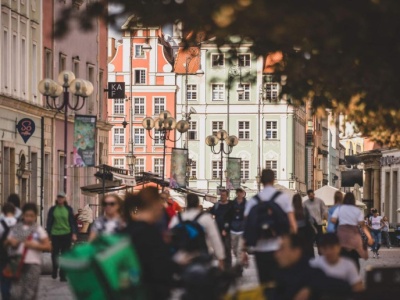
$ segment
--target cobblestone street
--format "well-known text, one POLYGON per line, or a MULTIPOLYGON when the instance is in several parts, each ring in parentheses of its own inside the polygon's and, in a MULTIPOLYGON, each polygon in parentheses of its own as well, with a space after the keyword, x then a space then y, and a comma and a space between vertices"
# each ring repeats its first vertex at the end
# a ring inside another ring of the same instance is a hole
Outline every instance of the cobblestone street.
MULTIPOLYGON (((70 291, 67 283, 62 283, 57 280, 53 280, 49 275, 41 276, 40 291, 38 299, 42 300, 67 300, 74 299, 70 291)), ((381 257, 378 259, 373 259, 370 253, 370 259, 366 261, 362 260, 361 263, 361 270, 363 279, 365 275, 365 269, 369 267, 377 267, 400 266, 400 248, 394 248, 390 249, 382 248, 380 251, 381 257)), ((245 289, 253 287, 257 285, 257 274, 252 256, 250 259, 250 266, 244 271, 243 276, 239 281, 240 287, 245 289)))

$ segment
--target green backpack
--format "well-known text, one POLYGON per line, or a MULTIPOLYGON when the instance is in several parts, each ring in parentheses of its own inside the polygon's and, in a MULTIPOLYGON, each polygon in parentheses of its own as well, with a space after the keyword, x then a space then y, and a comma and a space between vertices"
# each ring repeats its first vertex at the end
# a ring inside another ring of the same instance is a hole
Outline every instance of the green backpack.
POLYGON ((69 283, 77 299, 81 300, 133 299, 144 300, 147 299, 141 286, 141 270, 138 258, 134 248, 128 237, 121 235, 101 235, 91 243, 83 244, 77 246, 67 253, 61 256, 59 260, 60 267, 65 271, 69 283))

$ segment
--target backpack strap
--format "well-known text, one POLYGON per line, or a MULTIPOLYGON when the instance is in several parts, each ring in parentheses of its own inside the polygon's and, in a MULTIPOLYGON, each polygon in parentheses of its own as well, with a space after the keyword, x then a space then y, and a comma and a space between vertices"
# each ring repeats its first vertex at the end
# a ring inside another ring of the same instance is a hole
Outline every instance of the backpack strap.
POLYGON ((7 224, 4 219, 2 220, 1 221, 1 225, 3 226, 4 230, 3 234, 0 239, 0 246, 2 246, 7 237, 10 230, 10 228, 7 224))
POLYGON ((184 222, 183 221, 182 216, 180 212, 177 213, 177 214, 179 222, 180 223, 184 222))
POLYGON ((260 194, 256 194, 254 197, 254 198, 257 202, 258 205, 261 201, 261 199, 259 195, 260 194))
POLYGON ((269 201, 271 201, 275 202, 275 201, 277 198, 282 192, 280 191, 276 191, 270 199, 269 201))
POLYGON ((203 215, 203 211, 202 211, 192 220, 194 221, 198 221, 199 218, 203 215))

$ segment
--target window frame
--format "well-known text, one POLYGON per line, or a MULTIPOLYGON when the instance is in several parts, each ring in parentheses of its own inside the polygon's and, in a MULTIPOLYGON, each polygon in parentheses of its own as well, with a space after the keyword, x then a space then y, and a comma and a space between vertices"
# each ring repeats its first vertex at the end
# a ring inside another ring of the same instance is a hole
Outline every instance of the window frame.
POLYGON ((125 168, 125 158, 121 157, 114 157, 113 160, 113 167, 123 169, 125 168), (117 161, 115 160, 118 160, 122 161, 122 167, 121 164, 117 164, 115 162, 117 161))
POLYGON ((137 145, 145 145, 146 139, 145 129, 143 128, 138 127, 134 127, 134 144, 137 145))
POLYGON ((214 101, 225 101, 225 84, 223 83, 212 83, 211 86, 211 100, 214 101), (221 97, 215 98, 214 99, 214 94, 217 93, 219 94, 217 95, 221 97), (214 88, 218 86, 220 87, 217 89, 214 88))
POLYGON ((162 132, 158 130, 154 129, 153 130, 153 136, 152 141, 153 139, 153 145, 156 146, 163 146, 164 142, 162 138, 162 132))
POLYGON ((193 180, 197 179, 197 162, 196 160, 192 160, 192 162, 189 176, 189 180, 193 180))
POLYGON ((237 63, 238 67, 250 68, 251 66, 251 54, 247 53, 242 53, 238 54, 238 56, 237 63), (248 61, 245 59, 246 60, 241 60, 240 57, 246 57, 244 56, 248 56, 248 61), (242 66, 241 63, 244 62, 244 63, 242 66), (248 65, 246 65, 246 63, 247 61, 248 63, 248 65))
POLYGON ((143 49, 143 44, 134 44, 134 58, 139 58, 141 59, 145 58, 145 53, 143 49), (137 54, 138 47, 139 48, 141 49, 141 53, 139 54, 137 54))
POLYGON ((270 159, 271 160, 265 160, 265 167, 266 169, 270 169, 274 172, 275 176, 275 179, 277 179, 278 165, 278 160, 274 160, 270 159))
POLYGON ((279 137, 278 132, 279 134, 278 121, 276 120, 266 120, 265 123, 265 140, 277 140, 279 137), (271 128, 268 128, 268 123, 271 123, 271 128), (268 132, 271 132, 271 137, 268 137, 268 132), (276 128, 273 128, 273 124, 275 123, 276 124, 276 128), (276 135, 274 138, 274 134, 276 135))
POLYGON ((279 87, 279 83, 273 82, 269 82, 265 84, 266 101, 267 100, 273 102, 277 102, 279 99, 279 93, 280 95, 279 87), (273 94, 276 93, 276 95, 273 94))
POLYGON ((250 179, 250 160, 241 160, 241 179, 248 180, 250 179))
POLYGON ((212 53, 211 56, 211 67, 214 68, 224 68, 225 66, 225 55, 222 53, 212 53), (214 59, 214 57, 217 57, 217 59, 214 59), (222 61, 222 65, 221 63, 222 61), (215 64, 216 63, 218 64, 215 64))
POLYGON ((166 110, 166 97, 164 96, 156 96, 158 97, 153 97, 153 115, 156 116, 157 116, 162 112, 166 110), (155 101, 159 99, 161 99, 163 100, 163 104, 158 103, 158 105, 155 101), (159 112, 157 114, 156 110, 157 111, 156 107, 158 107, 159 112), (162 104, 163 108, 161 111, 160 108, 162 104))
POLYGON ((121 98, 117 98, 119 99, 113 99, 113 114, 116 115, 125 115, 125 99, 121 98), (118 106, 120 110, 122 107, 122 112, 117 112, 118 109, 116 109, 118 106), (119 101, 122 100, 122 103, 117 103, 115 102, 119 101))
POLYGON ((145 158, 136 158, 135 171, 136 175, 137 174, 141 172, 145 172, 146 162, 145 163, 145 158), (143 168, 143 171, 138 170, 139 168, 143 168), (139 164, 139 162, 143 162, 143 164, 139 164))
POLYGON ((198 95, 197 84, 188 84, 186 88, 186 97, 188 101, 197 101, 198 99, 198 95), (190 87, 195 87, 195 89, 190 89, 190 87))
POLYGON ((134 115, 145 115, 145 108, 146 101, 145 97, 134 97, 134 115), (137 103, 137 100, 143 100, 143 103, 137 103), (139 112, 137 112, 137 107, 139 110, 139 112))
POLYGON ((211 127, 212 135, 216 136, 218 131, 223 130, 224 125, 224 121, 212 121, 211 123, 211 127), (222 127, 219 129, 214 129, 214 128, 214 124, 218 125, 216 126, 215 127, 222 127), (219 126, 220 125, 222 126, 219 126))
POLYGON ((136 68, 138 69, 134 69, 134 84, 137 85, 145 85, 147 80, 146 76, 147 76, 146 72, 147 70, 143 68, 136 68), (139 81, 136 79, 138 79, 137 72, 144 72, 144 74, 139 73, 139 81))
POLYGON ((237 87, 238 89, 241 84, 244 90, 244 92, 241 96, 238 92, 238 101, 250 101, 251 91, 251 84, 249 83, 238 83, 237 87))
POLYGON ((153 172, 161 176, 162 176, 163 172, 164 174, 163 158, 159 158, 155 157, 157 158, 153 158, 153 172), (157 173, 156 168, 160 168, 160 171, 162 172, 158 172, 157 173), (158 163, 156 165, 156 161, 157 159, 158 163))
POLYGON ((251 138, 251 128, 250 121, 244 120, 240 120, 242 121, 238 121, 238 139, 241 140, 250 140, 251 138), (242 126, 243 128, 239 128, 241 127, 241 122, 243 126, 242 126), (246 125, 248 125, 248 128, 246 128, 245 129, 246 125), (241 138, 241 134, 243 134, 242 136, 241 138))
POLYGON ((113 130, 113 145, 116 146, 121 146, 125 145, 125 128, 119 127, 114 127, 113 130), (116 140, 117 136, 119 137, 119 140, 116 144, 116 140), (119 132, 120 133, 116 133, 117 129, 119 132), (122 139, 123 142, 121 142, 121 137, 122 139), (122 130, 122 134, 121 132, 122 130))
POLYGON ((188 136, 188 140, 198 140, 197 123, 197 121, 189 121, 189 128, 187 132, 188 136), (191 138, 191 133, 195 134, 194 135, 194 138, 191 138), (194 125, 194 129, 193 127, 194 125))
POLYGON ((222 175, 221 172, 221 161, 219 160, 212 160, 211 163, 211 176, 212 180, 219 180, 222 175), (217 166, 215 167, 214 168, 214 163, 217 166), (216 176, 213 175, 216 174, 216 176))

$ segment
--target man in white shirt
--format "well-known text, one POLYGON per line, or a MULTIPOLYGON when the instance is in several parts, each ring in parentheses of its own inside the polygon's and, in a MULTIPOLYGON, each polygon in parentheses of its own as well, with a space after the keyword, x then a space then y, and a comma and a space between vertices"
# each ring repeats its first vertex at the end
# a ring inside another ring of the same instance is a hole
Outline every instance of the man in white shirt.
MULTIPOLYGON (((263 239, 259 239, 256 244, 253 250, 254 251, 258 273, 260 283, 265 283, 275 281, 275 278, 278 267, 274 254, 280 248, 280 237, 273 237, 275 238, 263 239)), ((261 182, 264 187, 263 189, 258 195, 261 201, 270 201, 271 199, 277 191, 274 187, 275 175, 273 171, 269 169, 263 169, 261 176, 261 182)), ((291 233, 297 233, 297 225, 294 216, 292 204, 289 196, 281 192, 274 200, 288 216, 291 233)), ((246 204, 244 215, 246 219, 252 208, 258 203, 257 199, 253 197, 246 204)), ((248 251, 245 247, 244 251, 248 251)), ((244 246, 246 247, 246 241, 244 246)))
MULTIPOLYGON (((225 251, 217 225, 215 221, 209 213, 203 213, 198 219, 197 221, 203 228, 205 234, 207 245, 213 249, 214 253, 217 258, 219 262, 219 267, 223 270, 225 255, 225 251)), ((194 194, 187 194, 187 208, 185 212, 181 212, 181 217, 183 221, 188 220, 194 220, 201 212, 199 200, 198 196, 194 194)), ((175 227, 179 222, 178 215, 174 216, 169 225, 169 229, 175 227)), ((181 260, 188 256, 184 253, 180 253, 179 250, 176 256, 175 254, 175 260, 181 260)), ((182 260, 177 262, 179 263, 186 264, 182 260)))
POLYGON ((308 211, 314 222, 314 226, 317 228, 316 242, 319 250, 319 241, 323 233, 323 226, 324 220, 327 220, 328 214, 327 208, 324 202, 320 199, 316 197, 315 196, 314 191, 311 189, 307 191, 307 192, 309 199, 306 200, 303 205, 308 211))
POLYGON ((321 236, 320 246, 322 255, 315 258, 310 261, 310 264, 312 267, 321 269, 328 277, 339 279, 346 281, 352 288, 353 292, 359 292, 363 290, 363 286, 361 278, 354 263, 348 258, 340 256, 341 251, 341 247, 337 235, 333 233, 329 233, 321 236))

